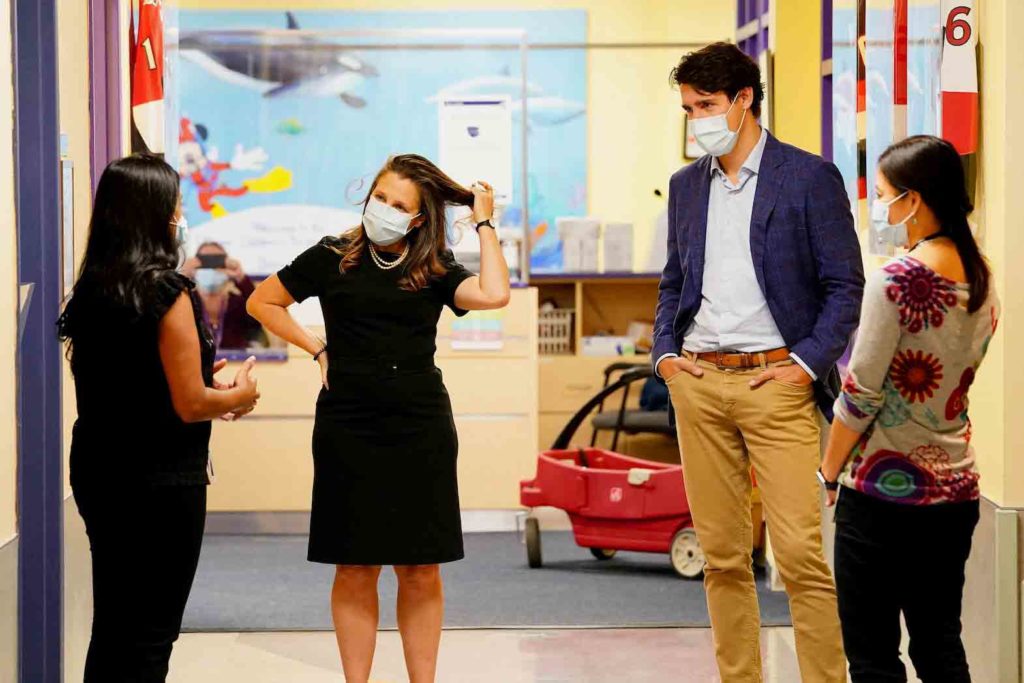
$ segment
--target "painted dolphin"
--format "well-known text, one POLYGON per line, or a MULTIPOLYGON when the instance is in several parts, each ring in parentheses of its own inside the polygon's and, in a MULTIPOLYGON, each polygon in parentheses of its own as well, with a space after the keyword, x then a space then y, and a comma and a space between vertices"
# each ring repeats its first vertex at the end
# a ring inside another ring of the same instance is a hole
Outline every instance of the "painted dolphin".
MULTIPOLYGON (((181 55, 221 80, 258 91, 268 98, 288 96, 323 97, 338 97, 350 107, 363 108, 367 101, 353 93, 367 78, 379 76, 377 69, 339 46, 338 50, 323 49, 323 45, 317 43, 317 49, 307 51, 293 46, 277 46, 272 43, 256 43, 241 45, 199 33, 183 32, 180 42, 181 55)), ((293 14, 287 11, 288 30, 296 30, 300 27, 293 14)))
MULTIPOLYGON (((522 115, 522 83, 520 79, 504 74, 497 76, 484 76, 463 80, 445 87, 425 100, 430 103, 436 103, 443 99, 453 97, 464 97, 468 95, 489 95, 506 94, 512 97, 512 110, 515 115, 522 115)), ((586 104, 559 97, 544 95, 544 89, 533 83, 527 82, 526 86, 529 123, 533 125, 546 126, 556 126, 577 118, 586 112, 586 104)))

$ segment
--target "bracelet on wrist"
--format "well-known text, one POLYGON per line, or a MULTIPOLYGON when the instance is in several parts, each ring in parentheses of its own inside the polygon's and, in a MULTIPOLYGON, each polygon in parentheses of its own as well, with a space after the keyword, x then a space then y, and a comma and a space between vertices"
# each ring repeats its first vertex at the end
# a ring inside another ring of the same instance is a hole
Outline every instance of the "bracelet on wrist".
POLYGON ((325 343, 321 349, 314 354, 312 358, 313 358, 314 362, 318 362, 320 356, 324 354, 328 348, 325 343))
POLYGON ((490 219, 486 219, 483 221, 481 221, 476 224, 475 229, 478 234, 481 227, 489 227, 495 229, 493 224, 492 224, 490 219))
POLYGON ((823 472, 821 468, 819 468, 816 474, 819 482, 826 490, 831 491, 837 491, 839 487, 838 480, 834 481, 830 481, 825 477, 823 472))

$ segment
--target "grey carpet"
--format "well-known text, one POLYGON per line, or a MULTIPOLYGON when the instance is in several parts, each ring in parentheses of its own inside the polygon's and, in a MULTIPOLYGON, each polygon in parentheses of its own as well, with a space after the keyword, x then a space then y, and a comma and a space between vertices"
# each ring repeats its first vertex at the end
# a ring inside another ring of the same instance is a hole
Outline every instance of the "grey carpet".
MULTIPOLYGON (((467 534, 465 541, 467 559, 443 566, 446 595, 446 628, 554 627, 707 627, 709 623, 702 582, 679 579, 670 567, 668 556, 623 552, 610 561, 598 562, 586 550, 576 546, 570 532, 543 532, 544 568, 528 569, 524 547, 514 533, 467 534)), ((185 616, 184 631, 332 630, 329 599, 334 567, 307 563, 305 536, 208 536, 205 540, 201 562, 185 616)), ((767 590, 764 574, 758 575, 758 592, 764 625, 790 625, 786 595, 767 590)), ((381 577, 381 628, 394 628, 396 585, 393 573, 386 568, 381 577)))

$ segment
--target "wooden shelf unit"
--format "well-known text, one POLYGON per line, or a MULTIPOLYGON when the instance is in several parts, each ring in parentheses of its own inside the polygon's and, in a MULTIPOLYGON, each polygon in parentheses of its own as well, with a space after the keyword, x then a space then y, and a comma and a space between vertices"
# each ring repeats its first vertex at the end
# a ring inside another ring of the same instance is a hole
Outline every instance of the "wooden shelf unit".
POLYGON ((581 357, 582 338, 603 333, 619 336, 626 334, 629 323, 635 321, 653 321, 654 317, 660 276, 655 274, 594 275, 533 275, 530 284, 538 289, 538 300, 540 304, 553 300, 558 308, 570 308, 574 310, 574 332, 571 346, 573 353, 568 355, 581 357))
MULTIPOLYGON (((552 299, 559 308, 572 308, 575 312, 571 354, 538 355, 539 375, 539 450, 547 450, 574 413, 602 387, 605 367, 615 362, 649 363, 648 354, 629 356, 586 356, 581 353, 583 337, 603 332, 615 335, 625 335, 630 321, 653 321, 654 317, 660 276, 655 274, 621 275, 605 275, 595 274, 563 275, 532 275, 530 285, 538 289, 538 304, 552 299)), ((577 445, 589 445, 592 433, 588 423, 577 432, 575 439, 577 445)), ((637 405, 640 392, 639 384, 632 389, 630 404, 637 405)))

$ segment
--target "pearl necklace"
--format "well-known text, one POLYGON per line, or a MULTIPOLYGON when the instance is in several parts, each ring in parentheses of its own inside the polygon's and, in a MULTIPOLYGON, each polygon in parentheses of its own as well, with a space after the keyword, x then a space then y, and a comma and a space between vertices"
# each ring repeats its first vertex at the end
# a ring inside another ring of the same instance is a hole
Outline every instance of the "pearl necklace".
POLYGON ((377 266, 383 270, 390 270, 399 266, 405 259, 409 252, 409 245, 407 244, 402 252, 395 261, 389 262, 382 258, 378 253, 372 242, 369 246, 369 250, 371 257, 377 266))

